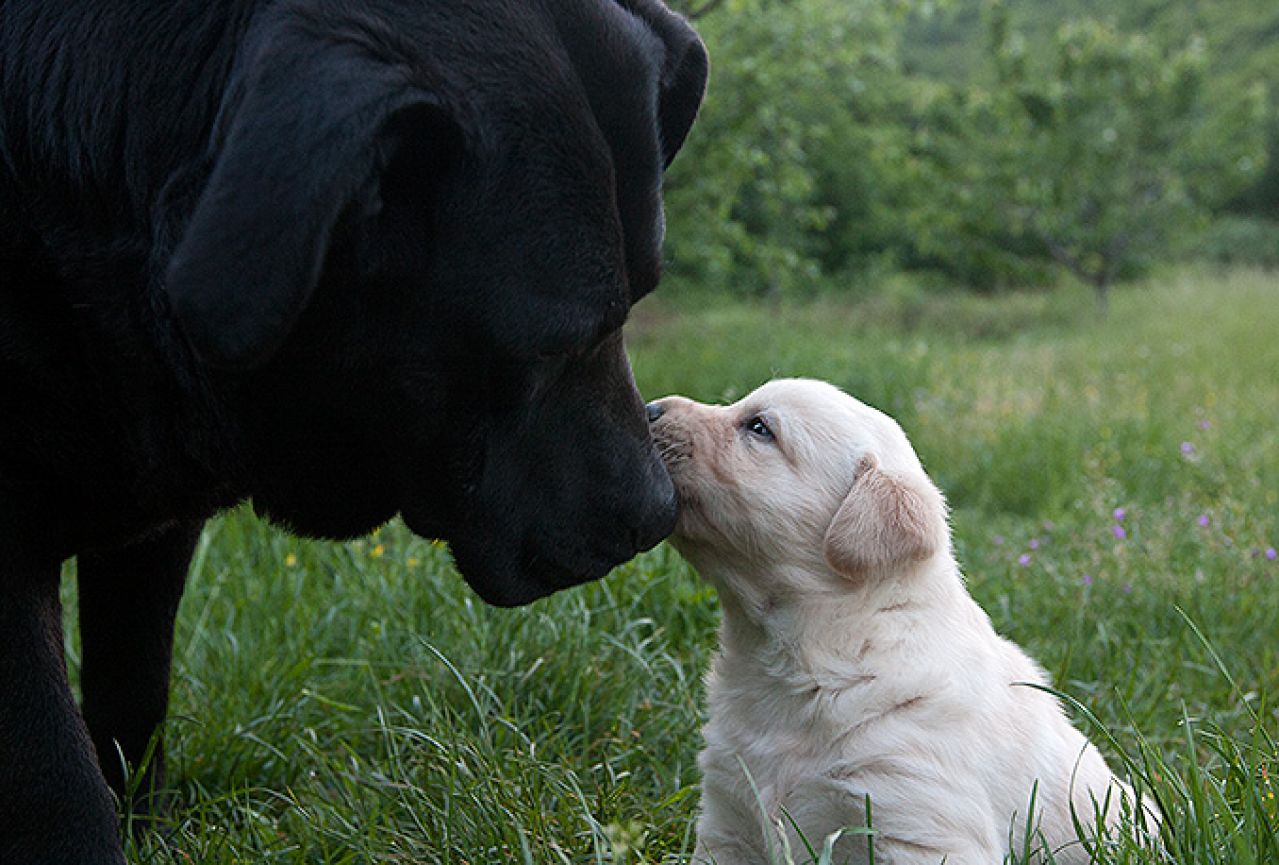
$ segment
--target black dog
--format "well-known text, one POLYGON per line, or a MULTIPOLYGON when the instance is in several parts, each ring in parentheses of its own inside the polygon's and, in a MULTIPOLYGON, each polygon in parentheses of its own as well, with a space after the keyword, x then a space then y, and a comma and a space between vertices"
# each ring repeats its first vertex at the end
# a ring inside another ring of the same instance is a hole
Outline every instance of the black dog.
POLYGON ((674 525, 674 491, 655 454, 619 333, 631 305, 658 282, 662 175, 694 120, 706 79, 706 56, 693 31, 653 0, 4 0, 0 11, 0 863, 122 863, 109 785, 121 789, 120 756, 136 764, 166 712, 172 626, 189 558, 203 520, 248 496, 259 511, 297 532, 332 538, 361 534, 399 512, 417 533, 450 540, 459 568, 483 599, 510 606, 595 577, 662 538, 674 525), (58 595, 60 561, 78 556, 84 718, 67 686, 58 595))

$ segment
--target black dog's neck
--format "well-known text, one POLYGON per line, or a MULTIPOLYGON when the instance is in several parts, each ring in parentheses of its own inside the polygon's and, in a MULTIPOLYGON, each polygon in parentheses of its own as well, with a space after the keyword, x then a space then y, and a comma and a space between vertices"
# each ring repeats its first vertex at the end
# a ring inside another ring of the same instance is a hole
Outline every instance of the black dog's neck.
POLYGON ((166 335, 150 308, 164 304, 136 273, 128 275, 125 258, 111 263, 98 258, 78 273, 64 264, 60 278, 28 269, 0 289, 0 416, 0 494, 7 513, 0 514, 0 530, 41 537, 48 556, 63 559, 82 549, 126 543, 176 519, 201 519, 241 497, 242 447, 220 398, 181 344, 166 335), (92 285, 107 267, 115 268, 112 283, 136 286, 125 304, 94 298, 92 285), (111 506, 103 509, 102 496, 110 495, 111 506), (40 437, 26 434, 39 428, 40 437))

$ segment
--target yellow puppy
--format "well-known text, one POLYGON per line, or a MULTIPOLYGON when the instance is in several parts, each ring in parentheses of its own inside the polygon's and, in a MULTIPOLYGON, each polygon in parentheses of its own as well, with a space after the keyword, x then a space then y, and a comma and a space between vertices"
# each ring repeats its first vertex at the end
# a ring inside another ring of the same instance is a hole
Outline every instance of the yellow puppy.
MULTIPOLYGON (((1054 696, 1021 683, 1048 684, 1044 671, 1015 645, 996 634, 983 610, 969 597, 951 551, 945 504, 896 421, 823 382, 778 379, 731 406, 708 406, 673 396, 649 405, 652 428, 682 502, 673 544, 720 593, 723 612, 720 650, 707 680, 709 715, 700 762, 703 785, 695 865, 763 865, 774 860, 783 839, 803 862, 795 826, 817 850, 828 835, 843 827, 864 827, 870 799, 877 864, 890 865, 998 865, 1023 834, 1033 796, 1033 822, 1062 865, 1090 861, 1076 838, 1071 811, 1087 826, 1101 807, 1113 825, 1130 790, 1110 771, 1100 753, 1070 724, 1054 696)), ((867 862, 867 836, 847 833, 837 845, 835 862, 867 862)))

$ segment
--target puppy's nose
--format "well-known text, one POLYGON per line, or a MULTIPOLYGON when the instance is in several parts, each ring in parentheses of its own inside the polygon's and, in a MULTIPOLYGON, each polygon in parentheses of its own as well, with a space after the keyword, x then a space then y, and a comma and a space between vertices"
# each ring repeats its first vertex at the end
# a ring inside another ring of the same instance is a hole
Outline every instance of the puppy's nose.
POLYGON ((650 424, 656 422, 665 412, 665 408, 660 403, 652 402, 646 405, 647 420, 650 424))

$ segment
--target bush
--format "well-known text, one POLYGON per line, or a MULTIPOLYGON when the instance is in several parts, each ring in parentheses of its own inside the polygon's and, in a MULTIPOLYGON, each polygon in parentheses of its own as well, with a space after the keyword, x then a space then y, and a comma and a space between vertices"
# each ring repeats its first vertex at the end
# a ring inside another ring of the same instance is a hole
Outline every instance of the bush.
POLYGON ((1279 269, 1279 222, 1256 217, 1234 216, 1223 216, 1213 221, 1209 226, 1187 249, 1187 257, 1227 265, 1240 265, 1260 267, 1268 269, 1279 269))

